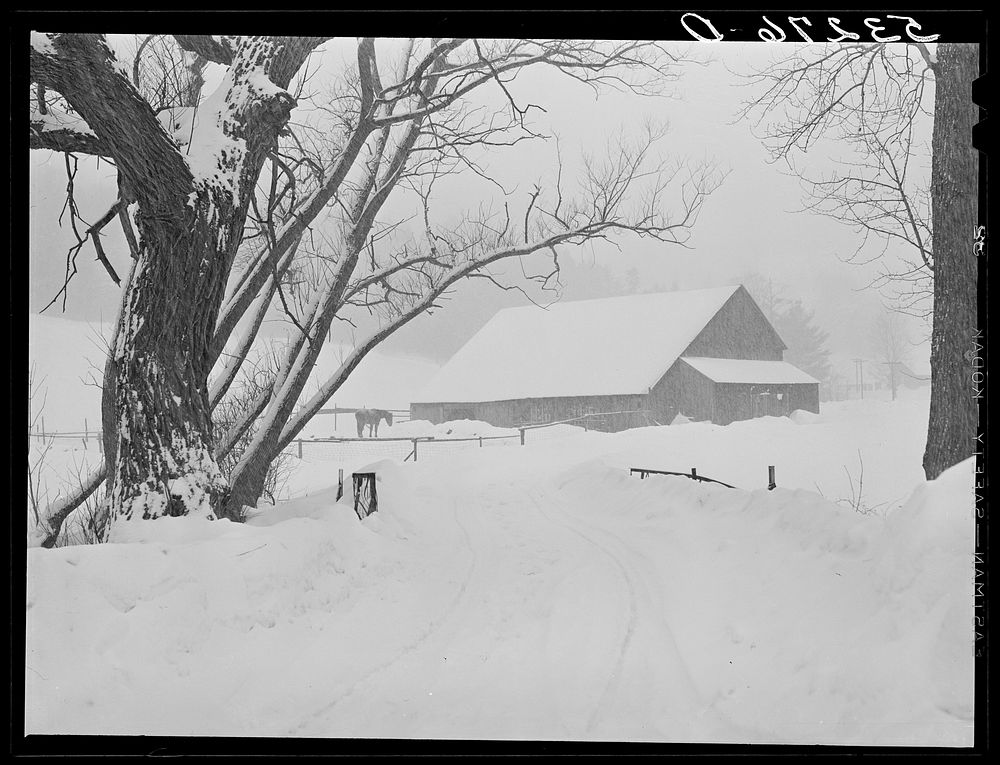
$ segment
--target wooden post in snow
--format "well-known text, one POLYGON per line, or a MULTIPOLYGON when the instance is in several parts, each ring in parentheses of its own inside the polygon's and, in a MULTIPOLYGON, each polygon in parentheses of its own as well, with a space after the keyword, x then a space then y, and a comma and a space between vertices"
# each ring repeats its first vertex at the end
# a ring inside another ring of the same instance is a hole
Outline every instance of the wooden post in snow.
POLYGON ((525 445, 525 428, 521 428, 519 429, 520 433, 520 445, 523 446, 525 445))
POLYGON ((768 490, 772 490, 776 488, 775 475, 775 466, 771 465, 772 466, 768 466, 768 471, 769 479, 768 490))
POLYGON ((691 470, 691 476, 693 479, 697 479, 697 473, 696 468, 692 467, 691 470))
POLYGON ((413 446, 413 454, 414 462, 418 461, 417 460, 417 449, 418 439, 414 439, 412 440, 413 446))

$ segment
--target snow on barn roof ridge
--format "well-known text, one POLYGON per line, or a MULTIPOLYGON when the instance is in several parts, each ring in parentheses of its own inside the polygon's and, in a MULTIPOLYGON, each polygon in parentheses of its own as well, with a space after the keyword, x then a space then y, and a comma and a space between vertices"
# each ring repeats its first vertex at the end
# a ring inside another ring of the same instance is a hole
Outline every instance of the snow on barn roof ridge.
POLYGON ((741 285, 723 287, 613 297, 555 303, 546 309, 530 306, 503 309, 493 316, 438 372, 413 400, 422 403, 440 402, 461 403, 549 397, 645 394, 655 385, 741 285))
POLYGON ((765 360, 732 359, 682 356, 681 360, 712 381, 718 383, 757 384, 787 384, 818 383, 819 381, 788 362, 783 361, 765 360))

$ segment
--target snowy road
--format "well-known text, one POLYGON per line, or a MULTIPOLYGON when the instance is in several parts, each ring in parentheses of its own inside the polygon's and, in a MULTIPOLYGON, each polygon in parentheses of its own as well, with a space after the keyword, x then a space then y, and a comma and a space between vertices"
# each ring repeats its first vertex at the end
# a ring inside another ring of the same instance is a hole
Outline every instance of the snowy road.
MULTIPOLYGON (((734 727, 725 725, 700 695, 678 651, 663 602, 658 572, 637 546, 615 531, 613 516, 585 518, 557 496, 498 484, 478 489, 470 481, 459 493, 464 499, 439 506, 441 517, 431 524, 451 537, 442 550, 454 574, 447 599, 416 634, 395 636, 402 645, 389 657, 374 651, 369 660, 350 667, 351 680, 330 686, 330 700, 283 733, 287 735, 660 740, 715 740, 740 737, 734 727)), ((385 641, 381 633, 354 631, 351 639, 372 646, 385 641)), ((395 626, 389 602, 386 613, 361 624, 395 626)), ((432 581, 409 583, 419 589, 436 587, 432 581)))

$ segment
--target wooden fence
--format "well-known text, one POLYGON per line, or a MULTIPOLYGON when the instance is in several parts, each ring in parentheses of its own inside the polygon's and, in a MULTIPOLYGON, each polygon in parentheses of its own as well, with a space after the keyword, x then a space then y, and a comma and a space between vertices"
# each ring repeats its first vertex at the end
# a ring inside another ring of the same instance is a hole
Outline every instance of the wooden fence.
MULTIPOLYGON (((515 443, 523 447, 535 437, 529 437, 527 433, 536 433, 558 425, 572 425, 588 430, 602 418, 625 415, 644 417, 650 413, 646 410, 629 410, 625 411, 590 413, 559 421, 540 423, 528 423, 516 426, 517 434, 462 437, 446 437, 424 436, 360 438, 354 437, 317 437, 306 439, 296 439, 289 448, 299 459, 303 458, 305 450, 310 446, 331 445, 344 445, 343 451, 352 451, 356 454, 365 454, 402 457, 403 461, 419 461, 420 456, 447 448, 483 448, 515 443), (406 450, 394 449, 392 445, 399 445, 406 450), (408 444, 408 448, 402 446, 408 444)), ((341 412, 354 410, 336 409, 341 412)))
MULTIPOLYGON (((418 461, 420 456, 444 449, 465 448, 483 448, 516 443, 522 446, 537 436, 528 437, 528 433, 541 433, 545 429, 560 425, 572 425, 587 430, 600 428, 601 418, 626 415, 646 419, 650 413, 646 410, 630 410, 626 411, 590 413, 559 421, 539 423, 526 423, 513 428, 518 434, 462 437, 435 437, 431 436, 360 438, 354 437, 335 437, 295 439, 286 450, 303 459, 305 445, 342 444, 346 450, 384 456, 396 450, 403 461, 418 461), (378 446, 397 444, 403 449, 395 450, 378 446)), ((85 419, 85 429, 80 431, 47 432, 42 420, 39 430, 29 432, 28 436, 48 443, 58 440, 78 440, 87 450, 93 445, 103 454, 102 430, 88 430, 85 419)), ((357 408, 335 407, 322 410, 316 414, 331 414, 336 418, 338 414, 353 415, 357 408)), ((406 422, 409 418, 409 410, 386 410, 394 413, 394 422, 406 422)))
MULTIPOLYGON (((697 469, 692 467, 689 473, 650 469, 648 468, 633 468, 630 468, 630 475, 638 474, 640 479, 644 479, 649 475, 666 475, 686 477, 698 481, 716 483, 729 488, 738 488, 727 483, 698 474, 697 469)), ((775 466, 768 466, 768 490, 772 490, 776 488, 775 475, 775 466)))
POLYGON ((28 435, 29 439, 36 439, 44 443, 53 443, 58 440, 65 440, 78 441, 82 442, 84 449, 89 449, 91 444, 95 443, 98 450, 103 453, 103 447, 102 430, 91 431, 86 429, 82 431, 64 431, 52 432, 46 431, 42 423, 39 430, 33 431, 29 430, 28 435))
MULTIPOLYGON (((332 407, 320 409, 314 416, 315 417, 322 415, 333 415, 334 421, 334 429, 336 430, 338 426, 338 415, 353 415, 358 411, 359 407, 340 407, 335 404, 332 407)), ((406 422, 410 420, 410 409, 387 409, 383 411, 392 412, 394 422, 406 422)))

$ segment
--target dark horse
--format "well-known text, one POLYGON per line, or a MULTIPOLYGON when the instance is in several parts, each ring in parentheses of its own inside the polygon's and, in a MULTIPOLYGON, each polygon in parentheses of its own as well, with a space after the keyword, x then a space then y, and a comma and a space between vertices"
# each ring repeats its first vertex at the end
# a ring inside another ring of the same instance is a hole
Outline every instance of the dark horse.
POLYGON ((388 426, 392 426, 393 416, 391 412, 385 410, 373 409, 358 409, 356 413, 357 429, 358 437, 363 438, 363 431, 366 425, 369 430, 369 437, 378 437, 378 428, 381 421, 385 420, 388 426))

